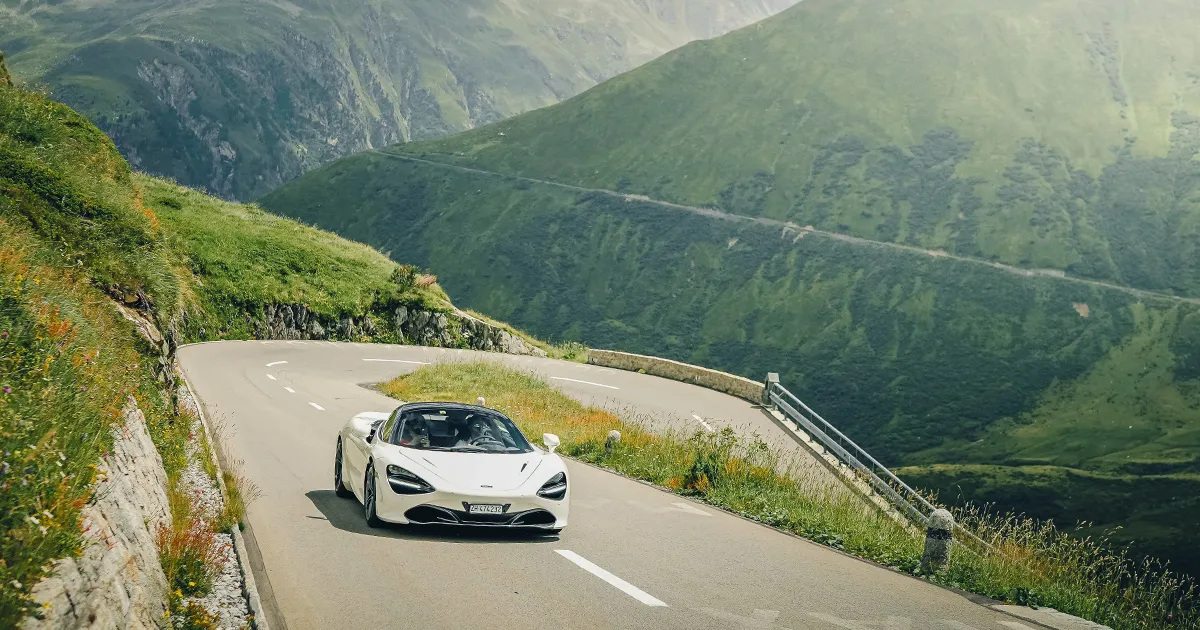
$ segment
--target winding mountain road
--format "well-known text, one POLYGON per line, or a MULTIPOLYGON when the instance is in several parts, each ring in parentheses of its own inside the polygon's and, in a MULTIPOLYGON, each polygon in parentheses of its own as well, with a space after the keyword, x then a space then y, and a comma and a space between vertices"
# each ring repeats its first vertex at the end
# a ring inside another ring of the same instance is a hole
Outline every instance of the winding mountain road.
POLYGON ((634 411, 656 423, 692 431, 734 426, 740 431, 757 431, 782 445, 786 434, 756 406, 709 390, 650 376, 555 360, 419 347, 319 342, 213 342, 185 347, 178 352, 184 372, 212 422, 225 427, 228 457, 243 460, 243 471, 263 492, 249 508, 247 538, 273 630, 319 628, 719 628, 893 630, 1025 630, 1041 626, 1000 613, 972 599, 584 464, 569 461, 573 498, 570 526, 556 538, 366 527, 358 502, 335 497, 331 485, 335 433, 354 412, 393 409, 396 402, 364 387, 436 361, 490 360, 533 371, 581 401, 634 411))
POLYGON ((1200 305, 1200 298, 1183 296, 1109 282, 1068 275, 1064 270, 1026 268, 973 257, 956 255, 942 250, 933 250, 894 242, 873 240, 841 233, 822 230, 782 220, 728 213, 714 208, 692 206, 658 200, 642 195, 626 193, 605 189, 592 188, 425 159, 385 150, 375 149, 370 152, 389 158, 472 174, 508 180, 545 185, 575 192, 600 194, 631 202, 635 201, 724 221, 760 224, 781 230, 781 236, 792 237, 794 242, 808 235, 836 240, 858 246, 887 249, 982 266, 1023 277, 1047 277, 1091 287, 1122 292, 1140 299, 1157 299, 1175 303, 1200 305))

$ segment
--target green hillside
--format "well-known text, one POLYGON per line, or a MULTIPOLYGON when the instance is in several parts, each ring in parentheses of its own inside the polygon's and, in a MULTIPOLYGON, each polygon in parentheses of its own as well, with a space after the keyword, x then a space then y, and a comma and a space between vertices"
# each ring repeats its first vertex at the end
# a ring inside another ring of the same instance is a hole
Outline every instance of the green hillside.
POLYGON ((633 192, 680 203, 715 206, 734 213, 775 218, 877 240, 905 243, 1034 268, 1045 268, 1147 288, 1200 297, 1200 163, 1200 51, 1189 44, 1200 18, 1200 5, 1182 0, 1146 4, 1127 0, 926 1, 816 0, 728 37, 696 43, 565 103, 451 139, 407 146, 399 150, 569 184, 633 192))
MULTIPOLYGON (((686 360, 758 378, 774 370, 808 402, 891 465, 983 465, 973 470, 975 499, 1058 519, 1092 518, 1102 525, 1131 524, 1143 514, 1095 508, 1095 496, 1119 497, 1150 475, 1173 480, 1154 512, 1185 518, 1153 532, 1133 526, 1117 535, 1200 570, 1200 558, 1182 549, 1200 492, 1200 255, 1200 133, 1200 79, 1187 78, 1200 53, 1190 44, 1200 9, 1191 3, 1063 0, 903 2, 808 0, 776 17, 713 41, 692 44, 566 102, 443 140, 409 144, 338 160, 262 198, 263 206, 374 245, 399 261, 432 266, 461 303, 542 335, 686 360), (1088 477, 1088 492, 1021 495, 1022 479, 1048 471, 1047 480, 1078 472, 1088 477)), ((908 472, 954 499, 953 477, 922 468, 908 472)))
POLYGON ((444 2, 311 0, 292 2, 66 0, 52 3, 0 0, 0 49, 7 50, 15 77, 32 85, 47 85, 54 97, 86 115, 108 134, 135 167, 231 198, 255 197, 325 161, 363 149, 459 131, 559 101, 689 41, 723 33, 791 6, 795 0, 649 0, 538 2, 534 0, 453 0, 444 2))

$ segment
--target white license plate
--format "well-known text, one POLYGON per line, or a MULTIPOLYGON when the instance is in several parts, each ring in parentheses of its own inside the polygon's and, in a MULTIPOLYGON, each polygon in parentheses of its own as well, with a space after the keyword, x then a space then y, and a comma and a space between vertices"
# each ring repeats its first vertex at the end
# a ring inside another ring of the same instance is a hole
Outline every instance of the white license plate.
POLYGON ((503 514, 503 505, 485 504, 474 504, 469 506, 468 512, 474 514, 503 514))

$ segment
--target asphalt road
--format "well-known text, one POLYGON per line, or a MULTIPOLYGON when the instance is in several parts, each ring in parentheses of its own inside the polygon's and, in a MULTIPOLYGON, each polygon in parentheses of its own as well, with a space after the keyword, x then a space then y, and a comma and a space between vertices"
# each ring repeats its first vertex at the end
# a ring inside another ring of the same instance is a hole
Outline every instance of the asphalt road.
POLYGON ((892 630, 1020 630, 1039 626, 996 612, 963 596, 586 465, 569 462, 573 492, 570 525, 559 537, 536 537, 406 529, 368 530, 356 500, 335 498, 331 485, 335 432, 356 412, 393 409, 396 402, 364 387, 436 361, 489 359, 535 371, 581 401, 639 412, 651 422, 687 430, 736 426, 740 432, 757 431, 778 443, 788 439, 762 411, 745 402, 709 390, 649 376, 553 360, 416 347, 276 341, 212 343, 181 348, 180 360, 189 381, 213 421, 227 428, 229 456, 242 460, 244 471, 263 493, 249 508, 248 523, 263 564, 255 577, 273 602, 275 629, 340 628, 722 628, 892 630))

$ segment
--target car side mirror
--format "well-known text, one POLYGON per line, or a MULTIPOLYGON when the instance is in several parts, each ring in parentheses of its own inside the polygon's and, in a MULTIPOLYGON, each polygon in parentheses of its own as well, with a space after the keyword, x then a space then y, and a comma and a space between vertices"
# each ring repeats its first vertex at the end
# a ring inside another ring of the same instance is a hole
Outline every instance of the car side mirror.
POLYGON ((549 452, 552 454, 561 443, 559 438, 556 434, 545 433, 543 436, 543 441, 549 452))
POLYGON ((377 433, 379 428, 383 422, 382 420, 377 420, 371 424, 370 430, 365 437, 365 441, 368 443, 372 443, 377 433))

